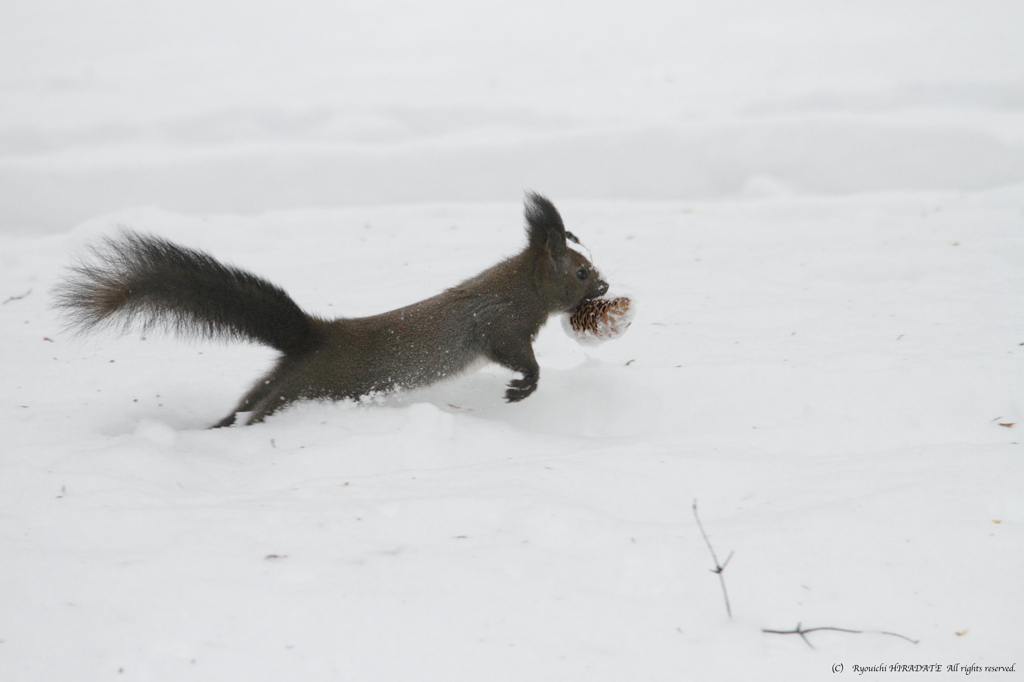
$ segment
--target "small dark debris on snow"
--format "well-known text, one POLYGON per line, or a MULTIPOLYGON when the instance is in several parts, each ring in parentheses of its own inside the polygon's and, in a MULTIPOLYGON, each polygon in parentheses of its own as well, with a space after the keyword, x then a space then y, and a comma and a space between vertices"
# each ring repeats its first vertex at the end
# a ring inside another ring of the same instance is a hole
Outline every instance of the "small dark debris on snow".
POLYGON ((32 293, 32 289, 30 289, 25 293, 18 296, 12 296, 3 301, 0 305, 5 304, 9 302, 23 299, 32 293))

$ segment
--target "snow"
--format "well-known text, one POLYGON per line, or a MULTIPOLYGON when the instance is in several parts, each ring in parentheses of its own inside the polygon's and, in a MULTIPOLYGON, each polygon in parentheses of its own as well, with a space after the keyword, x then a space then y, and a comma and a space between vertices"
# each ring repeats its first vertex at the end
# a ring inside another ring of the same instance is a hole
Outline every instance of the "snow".
POLYGON ((433 3, 6 3, 0 29, 0 426, 0 678, 43 680, 656 680, 825 679, 835 666, 946 665, 1021 666, 1024 554, 1024 60, 1024 11, 1014 2, 566 3, 475 4, 453 0, 433 3), (542 374, 537 392, 518 405, 501 400, 509 374, 493 366, 441 385, 366 404, 302 404, 251 427, 209 430, 274 358, 267 349, 104 334, 77 339, 63 331, 47 292, 84 245, 123 226, 162 235, 272 279, 313 314, 356 317, 408 304, 471 276, 524 245, 520 200, 526 187, 549 195, 610 283, 628 288, 640 311, 626 335, 597 347, 580 347, 552 320, 535 343, 542 374), (694 519, 694 501, 719 560, 734 618, 728 617, 714 561, 694 519), (863 631, 776 635, 799 625, 863 631))

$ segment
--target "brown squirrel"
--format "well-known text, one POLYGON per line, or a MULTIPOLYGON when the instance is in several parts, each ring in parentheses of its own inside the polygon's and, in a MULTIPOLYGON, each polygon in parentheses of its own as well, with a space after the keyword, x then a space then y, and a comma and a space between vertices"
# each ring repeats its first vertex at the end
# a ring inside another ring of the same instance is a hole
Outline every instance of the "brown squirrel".
POLYGON ((579 241, 566 229, 554 205, 544 197, 529 192, 525 207, 527 248, 471 278, 426 300, 376 316, 327 320, 307 314, 280 288, 254 274, 223 264, 204 252, 182 247, 164 239, 127 232, 92 248, 93 260, 79 263, 56 288, 56 305, 67 313, 69 325, 81 331, 112 325, 126 331, 139 322, 144 329, 162 325, 181 336, 220 337, 250 340, 279 350, 283 355, 216 427, 233 425, 238 412, 251 412, 247 424, 256 423, 287 404, 301 399, 353 399, 394 390, 425 386, 462 372, 483 358, 521 374, 509 384, 505 396, 508 402, 521 401, 536 390, 540 372, 531 344, 550 314, 571 311, 584 301, 602 296, 609 289, 589 260, 566 244, 579 241))

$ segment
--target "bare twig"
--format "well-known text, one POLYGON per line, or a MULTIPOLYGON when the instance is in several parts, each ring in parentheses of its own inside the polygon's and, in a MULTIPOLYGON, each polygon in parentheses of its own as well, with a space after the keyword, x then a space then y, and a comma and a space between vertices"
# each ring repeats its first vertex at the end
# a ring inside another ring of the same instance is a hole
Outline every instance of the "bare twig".
POLYGON ((715 563, 715 569, 708 569, 714 573, 718 574, 728 615, 731 620, 732 618, 731 608, 727 592, 723 574, 724 570, 733 556, 731 551, 724 564, 720 564, 708 537, 704 530, 697 511, 697 502, 695 498, 692 509, 694 516, 699 529, 715 563))
POLYGON ((903 639, 910 642, 914 644, 918 644, 920 640, 915 640, 903 635, 896 633, 885 631, 878 631, 879 633, 884 635, 893 636, 903 639))
POLYGON ((0 305, 2 305, 15 300, 20 300, 26 297, 31 294, 32 290, 30 288, 27 292, 19 296, 12 296, 3 301, 0 305))
MULTIPOLYGON (((828 626, 816 627, 804 629, 799 621, 793 630, 762 629, 762 633, 786 635, 797 634, 810 648, 814 648, 807 636, 809 633, 821 631, 833 631, 854 634, 862 634, 869 632, 900 638, 917 645, 919 641, 897 633, 885 631, 867 631, 828 626)), ((732 620, 732 614, 723 574, 726 567, 735 552, 730 552, 724 563, 720 563, 708 536, 704 529, 698 514, 696 498, 692 507, 695 520, 715 564, 715 568, 710 570, 718 575, 720 582, 727 613, 732 620)))
MULTIPOLYGON (((862 634, 866 631, 834 627, 816 627, 803 630, 801 622, 792 630, 782 630, 762 629, 763 633, 786 635, 795 634, 799 635, 810 648, 814 648, 806 636, 809 633, 819 631, 835 631, 856 634, 862 634)), ((880 634, 893 636, 901 638, 915 644, 919 643, 919 640, 914 640, 908 637, 895 633, 883 631, 872 631, 880 634)))

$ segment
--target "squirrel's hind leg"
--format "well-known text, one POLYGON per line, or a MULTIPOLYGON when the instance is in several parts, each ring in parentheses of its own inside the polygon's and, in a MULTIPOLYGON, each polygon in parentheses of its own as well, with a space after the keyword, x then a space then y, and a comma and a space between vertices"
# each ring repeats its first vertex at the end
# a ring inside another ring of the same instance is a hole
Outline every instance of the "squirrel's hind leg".
MULTIPOLYGON (((271 372, 261 378, 245 395, 229 414, 210 428, 221 428, 230 426, 234 424, 239 412, 252 412, 271 392, 275 386, 275 375, 279 372, 277 367, 271 372)), ((255 419, 251 418, 247 423, 255 423, 255 419)), ((263 421, 261 417, 258 421, 263 421)))

